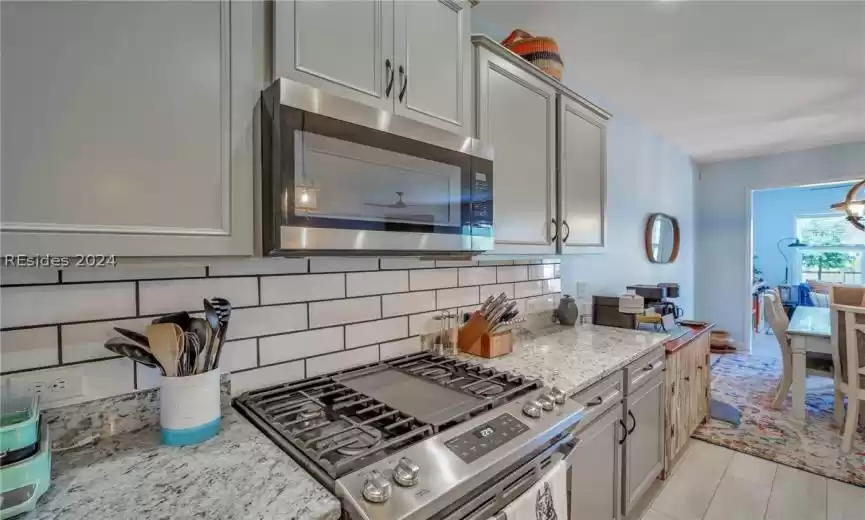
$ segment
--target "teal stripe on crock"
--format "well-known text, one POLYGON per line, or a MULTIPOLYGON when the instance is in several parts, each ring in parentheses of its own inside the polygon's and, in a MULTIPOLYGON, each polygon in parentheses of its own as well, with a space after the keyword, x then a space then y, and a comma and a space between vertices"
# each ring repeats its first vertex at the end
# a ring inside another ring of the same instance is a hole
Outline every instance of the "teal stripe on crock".
POLYGON ((161 438, 163 444, 173 446, 179 446, 195 444, 202 442, 211 438, 217 434, 220 428, 221 418, 218 418, 210 422, 196 427, 183 429, 161 429, 161 438))

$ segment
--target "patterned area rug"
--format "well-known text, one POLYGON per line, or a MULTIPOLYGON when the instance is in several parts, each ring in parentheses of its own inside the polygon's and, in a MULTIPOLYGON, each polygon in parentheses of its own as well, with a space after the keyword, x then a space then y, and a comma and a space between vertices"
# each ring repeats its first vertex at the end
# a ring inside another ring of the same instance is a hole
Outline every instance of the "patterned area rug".
POLYGON ((804 425, 798 424, 792 416, 792 396, 778 410, 771 408, 775 389, 781 373, 781 361, 777 359, 740 354, 723 355, 712 363, 712 398, 735 406, 742 412, 741 423, 738 427, 712 419, 697 429, 693 437, 741 452, 837 480, 865 487, 865 431, 861 426, 853 441, 853 449, 848 455, 840 451, 841 440, 839 429, 833 425, 833 384, 829 378, 809 377, 807 381, 806 405, 808 418, 804 425))

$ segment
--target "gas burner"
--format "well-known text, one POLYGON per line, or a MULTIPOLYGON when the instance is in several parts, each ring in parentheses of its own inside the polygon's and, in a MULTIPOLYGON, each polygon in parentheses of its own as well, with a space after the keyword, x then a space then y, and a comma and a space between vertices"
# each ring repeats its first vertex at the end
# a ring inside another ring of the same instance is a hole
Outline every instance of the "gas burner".
POLYGON ((423 370, 418 372, 418 375, 431 379, 436 379, 443 376, 450 374, 451 372, 450 370, 440 367, 435 367, 429 369, 423 370))
POLYGON ((503 392, 504 388, 502 385, 490 382, 485 383, 476 385, 470 389, 474 394, 482 396, 491 396, 499 394, 503 392))
POLYGON ((382 433, 373 427, 367 425, 363 425, 332 437, 323 441, 319 444, 318 449, 321 451, 337 446, 336 452, 342 455, 349 456, 353 456, 363 452, 375 446, 381 442, 382 438, 382 433))

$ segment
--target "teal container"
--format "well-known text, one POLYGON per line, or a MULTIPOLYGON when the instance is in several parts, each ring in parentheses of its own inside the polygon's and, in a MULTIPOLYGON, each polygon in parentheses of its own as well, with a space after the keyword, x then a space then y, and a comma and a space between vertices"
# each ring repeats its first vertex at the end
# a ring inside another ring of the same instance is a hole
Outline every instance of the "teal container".
POLYGON ((12 454, 36 445, 39 440, 38 428, 40 414, 38 394, 33 396, 5 397, 0 402, 0 453, 12 454))
POLYGON ((33 510, 39 499, 49 489, 51 474, 51 450, 48 426, 43 421, 39 421, 36 426, 39 433, 38 449, 35 454, 17 462, 0 467, 0 512, 0 520, 8 519, 33 510))

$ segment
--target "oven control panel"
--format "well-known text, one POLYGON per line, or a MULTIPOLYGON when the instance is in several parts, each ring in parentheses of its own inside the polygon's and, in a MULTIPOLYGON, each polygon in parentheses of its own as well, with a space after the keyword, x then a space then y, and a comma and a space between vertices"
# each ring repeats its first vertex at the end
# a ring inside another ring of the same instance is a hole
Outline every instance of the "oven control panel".
POLYGON ((522 433, 528 431, 529 427, 509 413, 504 413, 477 427, 445 442, 445 446, 466 463, 470 463, 488 453, 522 433))

